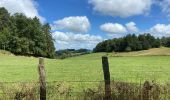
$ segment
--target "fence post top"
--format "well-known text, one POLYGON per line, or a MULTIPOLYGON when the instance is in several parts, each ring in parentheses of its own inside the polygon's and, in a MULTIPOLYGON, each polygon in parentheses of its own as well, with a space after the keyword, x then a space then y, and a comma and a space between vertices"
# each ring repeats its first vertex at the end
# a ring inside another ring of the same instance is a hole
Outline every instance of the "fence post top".
POLYGON ((39 57, 39 64, 44 64, 44 58, 43 57, 39 57))
POLYGON ((106 56, 102 56, 102 58, 108 58, 108 56, 104 55, 106 56))

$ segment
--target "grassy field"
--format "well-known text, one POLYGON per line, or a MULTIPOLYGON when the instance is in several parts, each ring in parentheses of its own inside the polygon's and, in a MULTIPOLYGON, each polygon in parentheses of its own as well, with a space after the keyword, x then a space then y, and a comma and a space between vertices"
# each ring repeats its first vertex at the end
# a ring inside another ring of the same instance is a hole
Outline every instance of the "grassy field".
MULTIPOLYGON (((71 90, 69 88, 73 91, 81 91, 90 88, 96 90, 100 82, 89 82, 92 81, 103 81, 103 75, 101 59, 102 55, 108 55, 110 68, 111 80, 115 80, 117 82, 124 82, 139 83, 143 84, 145 80, 153 81, 160 84, 170 83, 170 48, 160 48, 158 49, 153 49, 142 51, 135 52, 119 53, 95 53, 74 57, 69 58, 61 60, 57 59, 45 59, 45 65, 47 81, 49 82, 56 81, 63 81, 61 82, 51 83, 47 86, 55 86, 51 88, 57 92, 54 87, 59 86, 55 84, 60 84, 59 92, 61 89, 61 93, 71 90), (72 82, 74 81, 89 81, 87 82, 72 82)), ((16 56, 8 52, 4 51, 0 51, 0 82, 37 82, 38 80, 38 58, 32 57, 16 56)), ((0 91, 9 92, 16 92, 17 89, 21 88, 26 86, 15 83, 11 83, 7 84, 5 83, 5 90, 1 89, 0 91)), ((170 90, 169 85, 166 85, 166 92, 170 90)), ((34 87, 32 85, 30 86, 28 83, 28 87, 34 87)), ((139 88, 133 87, 136 89, 141 89, 139 88)), ((7 95, 8 97, 13 95, 7 95)), ((165 98, 161 100, 166 100, 165 98)), ((163 91, 163 87, 161 91, 163 91)), ((123 87, 120 88, 124 89, 123 87)))
MULTIPOLYGON (((127 53, 109 53, 109 59, 110 67, 111 79, 118 80, 134 82, 139 82, 145 80, 155 80, 159 82, 164 83, 165 81, 169 81, 170 77, 170 56, 165 56, 165 54, 169 55, 170 53, 170 49, 168 48, 163 48, 159 49, 152 49, 147 51, 143 51, 127 53), (141 56, 141 55, 145 55, 145 56, 141 56), (156 56, 154 55, 159 54, 156 56), (148 56, 146 56, 147 53, 148 56)), ((95 54, 91 54, 75 57, 70 58, 62 60, 49 59, 45 59, 45 65, 47 76, 47 81, 99 81, 103 80, 103 74, 101 60, 101 56, 106 55, 106 53, 93 53, 95 54)), ((0 81, 4 82, 13 81, 37 81, 38 79, 37 67, 38 63, 38 58, 30 57, 19 56, 9 55, 9 53, 7 54, 1 54, 0 61, 0 81)))

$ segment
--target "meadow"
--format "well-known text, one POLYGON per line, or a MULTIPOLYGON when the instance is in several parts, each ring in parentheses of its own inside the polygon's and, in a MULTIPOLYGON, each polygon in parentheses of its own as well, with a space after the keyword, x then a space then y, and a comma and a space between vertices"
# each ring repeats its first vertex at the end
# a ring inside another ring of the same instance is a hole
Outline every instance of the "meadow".
MULTIPOLYGON (((103 73, 102 68, 101 57, 104 55, 108 55, 109 59, 110 71, 112 80, 119 80, 124 81, 139 82, 145 80, 154 80, 158 82, 163 83, 167 81, 169 81, 170 75, 170 56, 168 56, 168 49, 170 52, 170 49, 164 48, 159 49, 159 51, 160 51, 165 54, 153 55, 148 52, 152 52, 153 53, 158 52, 158 50, 158 49, 151 49, 151 51, 142 51, 143 53, 140 52, 138 56, 136 52, 132 53, 131 51, 129 55, 129 53, 120 54, 122 53, 108 53, 110 54, 104 53, 94 53, 80 56, 76 57, 73 57, 61 60, 59 59, 45 59, 45 65, 47 81, 98 81, 102 81, 103 79, 103 73), (166 51, 167 53, 164 52, 166 51)), ((1 54, 0 61, 0 81, 3 82, 13 82, 22 81, 27 82, 34 81, 38 81, 38 74, 37 70, 38 62, 38 58, 32 57, 17 56, 6 54, 1 54)))
MULTIPOLYGON (((132 95, 138 98, 138 95, 140 95, 140 87, 132 84, 143 84, 145 80, 151 81, 157 84, 161 87, 162 91, 167 92, 163 94, 167 94, 163 100, 169 98, 169 94, 168 94, 170 89, 168 84, 170 77, 170 48, 156 48, 158 49, 153 49, 141 51, 134 52, 118 53, 95 53, 74 57, 63 59, 49 59, 45 58, 46 79, 48 88, 48 92, 53 91, 54 93, 59 91, 59 94, 68 93, 72 92, 73 93, 77 93, 76 91, 80 92, 85 91, 83 92, 90 94, 88 89, 96 91, 102 90, 104 86, 103 80, 103 74, 101 58, 102 56, 107 55, 109 59, 110 70, 111 80, 115 81, 112 86, 115 86, 119 94, 112 94, 123 100, 121 95, 126 98, 128 97, 131 99, 132 97, 128 95, 135 93, 134 91, 137 91, 136 94, 132 95), (125 93, 120 91, 125 91, 125 89, 131 90, 133 91, 125 93), (166 91, 161 85, 165 85, 166 91), (123 90, 118 91, 119 88, 123 90), (125 82, 127 83, 120 83, 125 82)), ((0 56, 0 83, 7 82, 0 85, 1 89, 0 89, 3 93, 10 92, 15 93, 14 95, 10 95, 6 95, 2 97, 8 99, 8 96, 12 98, 16 97, 18 92, 23 94, 23 88, 27 90, 32 87, 36 87, 35 94, 37 90, 37 84, 39 76, 38 75, 38 58, 33 57, 17 56, 5 51, 1 51, 0 56), (20 82, 28 83, 26 84, 20 84, 20 82)), ((53 95, 52 97, 57 99, 59 95, 53 95)), ((157 93, 159 90, 154 91, 153 94, 157 93)), ((104 94, 101 92, 99 97, 104 94)), ((38 98, 37 94, 35 98, 38 98)), ((87 95, 83 97, 88 97, 87 95)), ((49 93, 48 96, 49 99, 49 93)), ((29 92, 32 93, 34 92, 29 92)), ((112 92, 115 93, 117 92, 112 92)), ((82 97, 84 96, 79 96, 82 97)))

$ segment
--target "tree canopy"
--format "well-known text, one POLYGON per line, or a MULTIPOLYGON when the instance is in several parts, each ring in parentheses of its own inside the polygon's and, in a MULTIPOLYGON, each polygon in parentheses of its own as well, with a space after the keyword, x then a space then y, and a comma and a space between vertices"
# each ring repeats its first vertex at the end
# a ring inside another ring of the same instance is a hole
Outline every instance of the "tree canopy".
POLYGON ((55 54, 55 49, 52 37, 50 25, 48 23, 46 24, 41 24, 41 23, 37 17, 31 18, 29 18, 24 15, 20 13, 17 13, 13 15, 10 15, 6 9, 2 7, 1 9, 0 7, 0 49, 6 50, 10 51, 15 54, 26 55, 40 56, 52 58, 55 54))
POLYGON ((118 52, 124 52, 124 51, 128 52, 133 51, 146 50, 152 48, 157 48, 161 46, 161 45, 163 46, 170 47, 170 38, 165 38, 165 37, 161 39, 157 38, 156 38, 148 33, 149 34, 142 34, 137 36, 134 34, 129 34, 124 37, 120 38, 116 38, 108 40, 106 40, 97 44, 93 51, 96 52, 113 52, 111 51, 118 52))

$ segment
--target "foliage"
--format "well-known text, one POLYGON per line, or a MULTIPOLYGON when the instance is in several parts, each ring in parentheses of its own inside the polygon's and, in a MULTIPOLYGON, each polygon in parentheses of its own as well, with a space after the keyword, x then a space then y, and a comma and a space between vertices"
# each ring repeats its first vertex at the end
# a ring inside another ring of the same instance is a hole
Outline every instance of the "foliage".
POLYGON ((170 47, 170 37, 163 37, 161 40, 162 45, 166 47, 170 47))
POLYGON ((11 51, 12 53, 22 55, 26 55, 41 56, 46 57, 53 58, 55 54, 55 50, 53 41, 51 33, 51 29, 49 24, 44 24, 42 25, 37 17, 31 18, 27 18, 25 15, 18 13, 15 14, 10 16, 10 15, 6 9, 4 8, 0 8, 0 49, 11 51))
POLYGON ((142 34, 138 36, 137 36, 134 34, 129 34, 124 37, 120 38, 115 38, 110 40, 106 40, 102 42, 101 42, 95 47, 93 51, 96 52, 113 52, 111 51, 118 52, 122 52, 126 51, 128 52, 132 51, 147 50, 151 48, 157 48, 161 46, 160 39, 154 37, 149 34, 142 34))
POLYGON ((65 50, 60 50, 56 51, 56 58, 64 59, 65 58, 76 56, 78 56, 91 53, 91 51, 87 49, 77 49, 79 50, 71 49, 63 49, 65 50))

